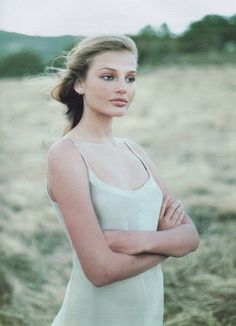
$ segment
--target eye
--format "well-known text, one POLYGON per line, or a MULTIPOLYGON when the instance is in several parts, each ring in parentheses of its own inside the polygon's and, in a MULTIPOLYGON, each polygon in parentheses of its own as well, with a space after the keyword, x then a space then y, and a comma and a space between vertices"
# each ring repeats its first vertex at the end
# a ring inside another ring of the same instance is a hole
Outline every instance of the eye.
POLYGON ((101 77, 101 78, 108 81, 113 80, 114 77, 111 75, 104 75, 102 76, 101 77))
POLYGON ((126 80, 130 83, 136 82, 135 81, 135 77, 127 77, 126 80))

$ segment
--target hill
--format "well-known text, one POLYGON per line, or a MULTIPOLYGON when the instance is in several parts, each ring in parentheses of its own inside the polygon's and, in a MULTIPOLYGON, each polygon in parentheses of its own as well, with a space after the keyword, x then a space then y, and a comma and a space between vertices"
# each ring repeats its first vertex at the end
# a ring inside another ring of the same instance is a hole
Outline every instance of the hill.
POLYGON ((0 31, 1 57, 9 54, 13 54, 22 50, 29 49, 33 50, 39 54, 43 59, 44 62, 48 62, 51 59, 59 54, 64 48, 68 46, 72 43, 79 39, 79 37, 67 35, 63 36, 55 37, 31 36, 22 34, 3 31, 0 31))

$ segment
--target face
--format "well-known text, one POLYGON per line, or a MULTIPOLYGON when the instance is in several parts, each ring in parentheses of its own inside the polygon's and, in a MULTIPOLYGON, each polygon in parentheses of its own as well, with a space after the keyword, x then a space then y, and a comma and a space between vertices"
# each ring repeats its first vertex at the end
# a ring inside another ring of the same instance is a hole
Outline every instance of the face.
POLYGON ((84 104, 84 110, 91 110, 111 117, 124 115, 133 99, 135 94, 135 80, 137 65, 135 55, 128 51, 108 51, 94 57, 89 69, 85 80, 81 82, 77 82, 74 87, 77 92, 83 94, 84 104))

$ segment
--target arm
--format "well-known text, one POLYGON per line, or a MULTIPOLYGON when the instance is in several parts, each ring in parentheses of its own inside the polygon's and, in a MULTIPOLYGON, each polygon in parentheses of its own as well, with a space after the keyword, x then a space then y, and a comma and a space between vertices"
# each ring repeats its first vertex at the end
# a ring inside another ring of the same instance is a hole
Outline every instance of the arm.
POLYGON ((48 152, 48 186, 51 193, 61 209, 66 226, 79 259, 82 268, 87 278, 96 286, 101 286, 137 275, 153 267, 167 258, 162 256, 150 254, 142 254, 134 256, 114 252, 109 248, 99 224, 91 201, 89 185, 86 166, 81 156, 74 146, 63 138, 53 145, 48 152))
POLYGON ((143 231, 136 232, 114 231, 108 231, 105 235, 109 245, 114 251, 123 252, 131 254, 136 254, 142 252, 146 252, 164 254, 176 257, 184 256, 190 252, 196 250, 199 244, 199 238, 197 230, 190 218, 183 210, 181 212, 181 207, 178 208, 175 204, 177 202, 174 196, 170 192, 165 184, 158 174, 155 166, 142 148, 135 143, 129 140, 133 147, 144 159, 152 175, 162 190, 164 196, 163 197, 164 201, 161 209, 158 228, 157 232, 143 231), (171 219, 171 214, 173 214, 172 205, 176 210, 175 217, 171 219), (176 223, 175 227, 173 227, 173 219, 176 223))
POLYGON ((192 225, 187 223, 188 224, 183 224, 173 228, 161 231, 124 231, 120 230, 116 231, 105 231, 105 237, 111 249, 117 252, 132 254, 147 253, 151 253, 170 256, 176 257, 180 257, 185 255, 197 249, 199 240, 197 233, 195 229, 192 225))

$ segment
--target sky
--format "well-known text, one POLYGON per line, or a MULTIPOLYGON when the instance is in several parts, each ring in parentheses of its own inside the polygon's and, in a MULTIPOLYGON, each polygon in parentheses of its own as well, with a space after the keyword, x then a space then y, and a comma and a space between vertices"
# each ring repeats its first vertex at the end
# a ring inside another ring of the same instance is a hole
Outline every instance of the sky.
POLYGON ((31 35, 54 36, 65 35, 81 35, 86 36, 106 33, 129 34, 135 34, 142 28, 147 25, 151 25, 157 29, 164 22, 168 24, 172 32, 176 34, 182 33, 188 26, 192 22, 200 19, 208 14, 216 14, 224 16, 231 16, 236 14, 236 0, 114 0, 28 0, 0 0, 0 30, 14 32, 31 35))

